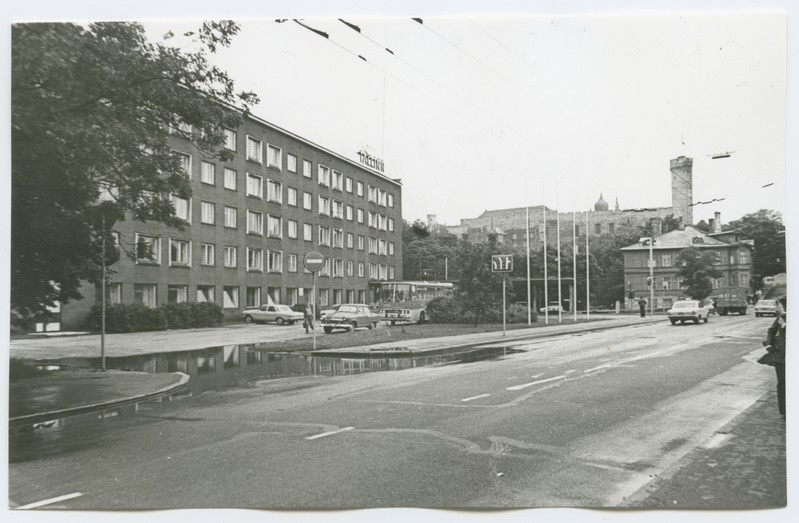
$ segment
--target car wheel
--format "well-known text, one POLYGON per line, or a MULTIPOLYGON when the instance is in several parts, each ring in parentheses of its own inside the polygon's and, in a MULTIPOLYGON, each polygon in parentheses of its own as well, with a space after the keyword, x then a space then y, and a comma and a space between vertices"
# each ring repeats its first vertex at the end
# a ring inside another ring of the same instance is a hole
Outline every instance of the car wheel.
POLYGON ((279 325, 283 325, 285 321, 282 317, 278 317, 276 320, 276 324, 279 325))
POLYGON ((671 325, 676 325, 677 321, 676 319, 670 319, 671 325))
POLYGON ((698 317, 694 319, 693 320, 694 324, 699 324, 700 320, 700 318, 698 317))
POLYGON ((755 313, 756 318, 757 317, 758 317, 762 316, 758 313, 755 313))
POLYGON ((332 332, 332 327, 325 327, 323 328, 324 332, 328 334, 332 332))
POLYGON ((704 323, 708 323, 708 317, 704 317, 706 318, 703 318, 704 323))
POLYGON ((397 325, 396 324, 396 321, 392 321, 394 320, 390 321, 390 325, 393 326, 397 325))
POLYGON ((251 315, 247 315, 244 317, 245 323, 249 324, 252 323, 253 323, 253 319, 251 315))

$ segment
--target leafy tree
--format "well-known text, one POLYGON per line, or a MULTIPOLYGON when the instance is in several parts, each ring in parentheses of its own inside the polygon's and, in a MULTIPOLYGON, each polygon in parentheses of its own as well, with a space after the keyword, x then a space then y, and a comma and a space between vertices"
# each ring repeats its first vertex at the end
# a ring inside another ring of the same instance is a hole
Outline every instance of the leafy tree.
POLYGON ((702 250, 692 247, 688 247, 680 251, 677 256, 677 262, 680 267, 677 275, 682 279, 687 290, 687 294, 694 299, 702 300, 708 297, 713 291, 712 279, 721 277, 722 273, 714 266, 718 256, 711 252, 702 250))
POLYGON ((786 260, 785 227, 783 223, 781 214, 775 211, 763 209, 756 212, 748 214, 735 221, 730 222, 726 225, 725 230, 736 230, 754 240, 755 250, 753 263, 754 269, 753 285, 757 288, 762 287, 762 277, 786 272, 786 260))
MULTIPOLYGON (((472 314, 473 323, 475 328, 483 317, 492 311, 501 308, 502 296, 502 275, 491 271, 491 255, 500 253, 497 245, 495 236, 491 236, 488 242, 474 244, 464 240, 460 242, 457 253, 458 263, 460 269, 458 283, 455 289, 455 296, 463 312, 472 314)), ((509 296, 510 302, 513 296, 509 296)))
POLYGON ((425 224, 418 220, 412 224, 403 221, 403 275, 406 280, 442 280, 446 278, 455 280, 457 273, 457 252, 458 240, 456 236, 444 230, 430 232, 425 224))
POLYGON ((236 129, 257 97, 251 93, 235 93, 233 83, 226 73, 208 63, 207 55, 230 43, 239 26, 229 21, 204 23, 196 33, 187 33, 197 50, 186 52, 169 45, 170 33, 162 42, 150 43, 141 25, 133 23, 94 23, 87 26, 68 23, 20 24, 12 26, 12 151, 11 306, 19 313, 36 313, 57 300, 63 302, 81 297, 78 290, 81 280, 97 280, 102 238, 109 240, 112 223, 123 216, 180 227, 183 223, 175 216, 170 194, 187 199, 191 193, 190 181, 185 175, 179 158, 169 146, 169 130, 187 139, 207 157, 225 159, 223 127, 236 129))

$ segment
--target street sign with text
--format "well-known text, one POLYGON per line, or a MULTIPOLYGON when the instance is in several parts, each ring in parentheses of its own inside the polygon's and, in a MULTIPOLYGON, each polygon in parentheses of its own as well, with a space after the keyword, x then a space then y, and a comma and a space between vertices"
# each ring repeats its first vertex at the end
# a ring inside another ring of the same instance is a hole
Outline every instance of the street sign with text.
POLYGON ((512 272, 513 268, 513 255, 492 255, 491 264, 491 268, 492 272, 512 272))

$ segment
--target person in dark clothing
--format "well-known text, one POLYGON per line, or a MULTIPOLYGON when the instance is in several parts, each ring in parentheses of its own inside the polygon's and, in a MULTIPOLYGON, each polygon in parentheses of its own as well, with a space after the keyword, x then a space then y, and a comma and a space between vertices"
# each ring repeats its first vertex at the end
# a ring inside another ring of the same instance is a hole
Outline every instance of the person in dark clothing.
POLYGON ((777 377, 777 384, 778 406, 779 413, 785 418, 786 414, 785 381, 785 360, 786 336, 787 296, 779 300, 781 307, 780 313, 769 328, 767 333, 767 337, 763 344, 771 354, 777 377))
POLYGON ((640 311, 640 315, 641 317, 645 317, 646 313, 646 307, 647 303, 645 299, 641 297, 638 302, 640 311))
POLYGON ((312 305, 306 304, 304 311, 304 320, 303 325, 305 329, 306 334, 309 333, 309 329, 313 329, 314 325, 314 320, 312 310, 312 305))

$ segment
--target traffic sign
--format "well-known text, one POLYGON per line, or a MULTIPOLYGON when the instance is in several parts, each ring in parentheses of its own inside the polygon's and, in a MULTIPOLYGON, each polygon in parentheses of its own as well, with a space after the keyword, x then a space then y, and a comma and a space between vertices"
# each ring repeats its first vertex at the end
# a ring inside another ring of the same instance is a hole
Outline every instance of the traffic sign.
POLYGON ((513 268, 513 255, 492 255, 491 264, 491 268, 492 272, 512 272, 513 268))
POLYGON ((313 251, 308 253, 304 256, 303 262, 306 269, 311 272, 319 272, 324 266, 325 260, 322 254, 318 252, 313 251))

